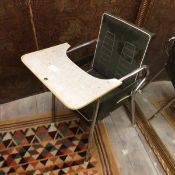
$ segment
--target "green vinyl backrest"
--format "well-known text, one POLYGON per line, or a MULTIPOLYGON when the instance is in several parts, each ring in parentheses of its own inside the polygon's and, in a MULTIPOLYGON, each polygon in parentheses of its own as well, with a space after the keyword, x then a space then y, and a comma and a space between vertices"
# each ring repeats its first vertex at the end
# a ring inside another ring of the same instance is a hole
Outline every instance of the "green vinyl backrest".
POLYGON ((149 43, 151 39, 152 35, 151 33, 121 19, 110 15, 105 13, 102 18, 100 31, 99 34, 96 49, 92 66, 96 71, 102 75, 107 78, 112 78, 116 77, 118 79, 125 75, 129 73, 133 70, 141 66, 147 50, 149 43))

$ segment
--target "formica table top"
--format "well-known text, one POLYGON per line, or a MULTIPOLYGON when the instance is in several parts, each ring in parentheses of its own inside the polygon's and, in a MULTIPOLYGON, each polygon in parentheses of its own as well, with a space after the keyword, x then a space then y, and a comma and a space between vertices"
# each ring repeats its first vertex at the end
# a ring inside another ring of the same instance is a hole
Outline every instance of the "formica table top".
POLYGON ((70 109, 75 110, 79 109, 83 107, 96 100, 110 91, 122 84, 122 82, 115 78, 111 79, 102 79, 96 78, 90 75, 75 64, 69 59, 66 53, 67 49, 71 46, 67 43, 65 43, 56 46, 34 52, 27 54, 23 55, 21 59, 22 61, 33 73, 56 97, 66 106, 70 109))

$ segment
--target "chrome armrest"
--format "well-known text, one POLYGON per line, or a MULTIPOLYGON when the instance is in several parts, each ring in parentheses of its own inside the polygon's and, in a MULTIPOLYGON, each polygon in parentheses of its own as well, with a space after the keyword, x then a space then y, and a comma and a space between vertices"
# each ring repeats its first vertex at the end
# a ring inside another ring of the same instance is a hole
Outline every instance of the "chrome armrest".
POLYGON ((98 41, 96 40, 98 39, 94 39, 90 41, 89 41, 74 47, 67 51, 67 53, 70 53, 77 50, 90 45, 98 41))
POLYGON ((141 67, 136 69, 130 73, 126 75, 120 79, 118 80, 123 81, 124 81, 134 76, 143 71, 147 72, 146 73, 145 76, 146 78, 149 74, 149 70, 148 66, 144 65, 141 67))
POLYGON ((145 71, 145 75, 142 80, 138 85, 133 91, 132 93, 136 93, 138 90, 142 88, 149 74, 149 70, 148 66, 144 65, 143 66, 139 68, 128 74, 120 79, 122 81, 124 81, 134 76, 134 75, 137 76, 138 74, 139 73, 143 71, 145 71))
POLYGON ((144 65, 141 67, 136 69, 130 73, 120 79, 120 81, 124 81, 134 76, 135 76, 139 75, 137 74, 143 71, 145 71, 145 75, 141 81, 136 87, 136 88, 132 90, 130 94, 125 96, 116 102, 117 104, 126 99, 132 96, 134 96, 135 93, 136 95, 136 93, 142 86, 149 74, 149 70, 148 66, 144 65))

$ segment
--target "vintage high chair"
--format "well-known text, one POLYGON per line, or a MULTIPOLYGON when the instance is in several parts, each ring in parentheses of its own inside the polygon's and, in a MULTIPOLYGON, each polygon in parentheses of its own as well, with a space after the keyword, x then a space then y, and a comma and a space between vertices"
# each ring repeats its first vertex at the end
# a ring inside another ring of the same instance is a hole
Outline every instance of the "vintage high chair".
POLYGON ((101 25, 93 60, 92 67, 87 73, 80 68, 68 58, 67 53, 72 52, 95 42, 95 40, 89 42, 68 50, 70 46, 66 43, 31 53, 22 56, 22 61, 53 94, 53 117, 54 115, 54 105, 55 101, 54 96, 60 100, 64 105, 73 110, 78 110, 86 120, 91 122, 86 161, 89 157, 90 149, 96 120, 106 117, 109 112, 119 106, 126 98, 131 97, 132 115, 132 122, 135 123, 134 110, 135 112, 134 99, 135 93, 141 88, 145 81, 149 71, 147 66, 142 66, 145 55, 152 36, 152 34, 121 19, 105 13, 102 18, 101 25))

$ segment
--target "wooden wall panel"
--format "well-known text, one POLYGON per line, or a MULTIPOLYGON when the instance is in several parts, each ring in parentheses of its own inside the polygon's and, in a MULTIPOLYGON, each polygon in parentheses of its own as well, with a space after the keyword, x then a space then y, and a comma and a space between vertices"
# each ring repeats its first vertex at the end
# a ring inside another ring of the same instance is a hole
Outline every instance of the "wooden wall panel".
MULTIPOLYGON (((143 25, 146 28, 156 34, 154 38, 148 54, 148 61, 151 66, 151 76, 152 76, 157 72, 158 72, 163 65, 166 59, 167 59, 166 55, 164 51, 164 47, 165 43, 170 37, 174 35, 175 37, 175 1, 173 0, 162 0, 156 1, 158 0, 152 0, 148 12, 144 21, 145 21, 143 25)), ((162 79, 166 78, 164 73, 163 75, 158 78, 162 78, 162 79)))
POLYGON ((0 3, 0 104, 25 96, 27 96, 38 91, 42 89, 42 87, 39 82, 35 78, 26 68, 21 62, 20 58, 22 54, 36 50, 36 48, 33 40, 33 36, 32 32, 29 18, 28 9, 24 2, 15 1, 9 0, 1 0, 0 3))

